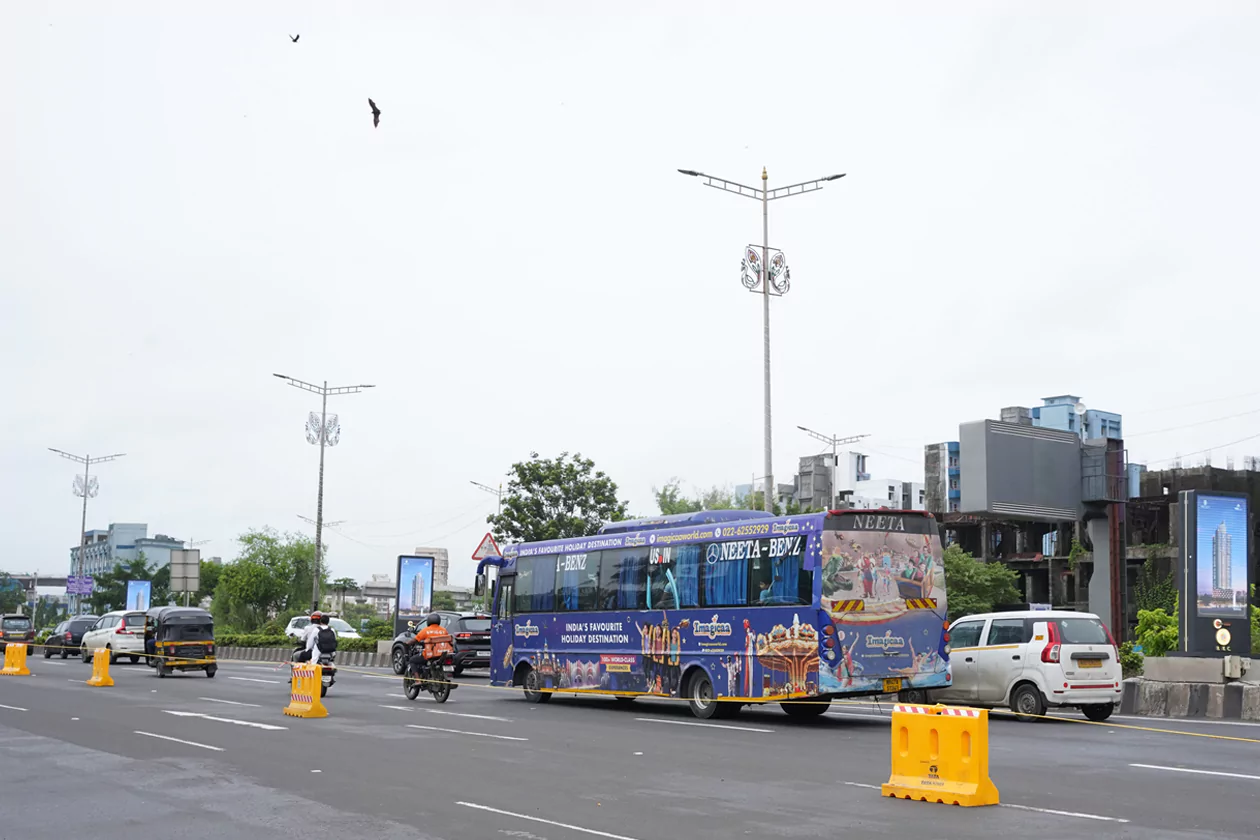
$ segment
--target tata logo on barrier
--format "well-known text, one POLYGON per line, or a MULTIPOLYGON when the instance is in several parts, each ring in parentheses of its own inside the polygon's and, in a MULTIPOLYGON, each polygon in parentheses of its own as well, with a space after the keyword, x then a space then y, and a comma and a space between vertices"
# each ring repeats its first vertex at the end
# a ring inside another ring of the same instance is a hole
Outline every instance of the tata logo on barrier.
POLYGON ((785 523, 777 523, 772 526, 772 533, 779 534, 794 534, 800 532, 800 527, 799 523, 787 522, 785 523))
POLYGON ((528 638, 539 635, 540 628, 532 624, 532 621, 528 621, 523 625, 515 625, 514 630, 514 635, 516 636, 528 638))
POLYGON ((624 542, 625 547, 637 547, 646 545, 647 541, 645 538, 638 536, 627 537, 624 542))
POLYGON ((887 631, 881 636, 870 634, 866 635, 866 646, 870 648, 881 650, 885 652, 891 650, 899 650, 905 647, 905 638, 898 636, 893 636, 890 631, 887 631))
POLYGON ((718 616, 715 614, 709 622, 695 622, 693 625, 693 632, 695 636, 707 638, 711 640, 721 637, 729 637, 732 633, 732 627, 730 623, 718 621, 718 616))
POLYGON ((865 530, 895 532, 906 532, 904 517, 900 516, 868 514, 854 515, 851 526, 852 530, 865 530))

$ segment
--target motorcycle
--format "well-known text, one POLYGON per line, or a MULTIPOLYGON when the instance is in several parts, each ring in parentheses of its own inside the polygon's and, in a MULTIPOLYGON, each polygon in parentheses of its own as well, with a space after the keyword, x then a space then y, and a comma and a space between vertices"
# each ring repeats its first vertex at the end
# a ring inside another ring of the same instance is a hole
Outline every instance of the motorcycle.
MULTIPOLYGON (((334 684, 337 670, 335 666, 335 652, 325 653, 321 652, 314 664, 321 665, 321 698, 326 696, 329 689, 334 684)), ((297 664, 308 664, 298 662, 298 656, 305 648, 299 647, 294 649, 291 662, 297 664)))
POLYGON ((456 686, 446 679, 441 658, 430 661, 421 666, 424 670, 417 674, 410 663, 411 654, 414 649, 414 644, 408 647, 408 665, 403 676, 404 693, 409 700, 415 701, 422 690, 430 692, 437 703, 444 703, 449 697, 452 689, 456 686))

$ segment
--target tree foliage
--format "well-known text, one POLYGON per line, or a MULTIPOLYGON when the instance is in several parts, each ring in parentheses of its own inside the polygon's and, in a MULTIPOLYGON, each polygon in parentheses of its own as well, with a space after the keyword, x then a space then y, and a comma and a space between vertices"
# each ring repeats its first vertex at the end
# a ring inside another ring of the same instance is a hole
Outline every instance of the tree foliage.
MULTIPOLYGON (((749 510, 763 510, 764 491, 754 490, 742 499, 736 499, 730 488, 725 486, 716 486, 689 497, 682 492, 680 480, 676 477, 671 479, 661 488, 654 487, 653 492, 661 513, 665 515, 714 510, 744 509, 749 510)), ((785 506, 776 501, 774 514, 779 515, 796 515, 815 511, 811 508, 802 509, 794 499, 785 506)))
POLYGON ((11 577, 6 573, 0 570, 0 613, 9 613, 16 612, 20 606, 26 602, 26 593, 20 581, 11 577))
POLYGON ((1166 613, 1175 614, 1175 604, 1177 597, 1177 589, 1174 577, 1171 573, 1164 575, 1159 574, 1156 559, 1149 554, 1143 565, 1134 589, 1134 599, 1138 610, 1162 610, 1166 613))
POLYGON ((999 562, 981 563, 957 545, 950 545, 943 554, 949 615, 951 620, 970 614, 991 612, 997 604, 1021 602, 1022 596, 1014 585, 1018 579, 1017 574, 999 562))
POLYGON ((1174 604, 1174 610, 1172 616, 1162 609, 1138 610, 1138 623, 1134 632, 1137 643, 1141 646, 1145 657, 1159 657, 1178 646, 1179 640, 1178 622, 1176 617, 1179 607, 1179 602, 1174 604))
POLYGON ((605 522, 625 519, 626 503, 617 499, 617 486, 604 472, 595 470, 594 462, 576 453, 572 457, 565 451, 556 459, 541 458, 536 452, 531 452, 530 459, 513 465, 507 490, 504 494, 501 513, 487 517, 496 540, 511 542, 550 540, 594 534, 605 522))
POLYGON ((217 624, 224 629, 250 633, 272 618, 304 612, 310 606, 315 552, 312 540, 300 534, 282 534, 270 528, 248 531, 237 538, 242 550, 236 560, 223 566, 219 572, 211 608, 217 624))
POLYGON ((455 610, 457 607, 453 594, 448 591, 436 591, 433 593, 432 606, 433 610, 455 610))

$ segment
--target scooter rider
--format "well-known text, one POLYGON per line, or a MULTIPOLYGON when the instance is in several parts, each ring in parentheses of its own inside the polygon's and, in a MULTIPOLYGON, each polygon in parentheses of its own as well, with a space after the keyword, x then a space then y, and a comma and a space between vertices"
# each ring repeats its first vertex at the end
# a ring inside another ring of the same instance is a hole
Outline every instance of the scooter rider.
POLYGON ((304 629, 300 638, 301 648, 294 659, 298 662, 310 662, 315 654, 317 640, 322 621, 327 621, 319 610, 311 612, 310 621, 304 629))
POLYGON ((431 660, 439 659, 453 652, 452 639, 449 633, 441 625, 440 618, 437 613, 432 613, 427 616, 426 626, 416 633, 415 640, 417 651, 409 658, 409 666, 413 674, 423 674, 426 670, 426 663, 431 660))

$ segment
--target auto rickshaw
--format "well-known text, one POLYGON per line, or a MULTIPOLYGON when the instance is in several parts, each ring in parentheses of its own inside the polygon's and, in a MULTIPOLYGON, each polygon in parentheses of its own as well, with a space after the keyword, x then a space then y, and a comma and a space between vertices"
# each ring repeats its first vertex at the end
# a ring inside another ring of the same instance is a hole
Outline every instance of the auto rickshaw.
POLYGON ((148 611, 145 629, 147 664, 156 669, 159 677, 164 677, 173 671, 203 670, 212 679, 217 671, 213 630, 213 617, 203 609, 182 607, 158 607, 148 611))

